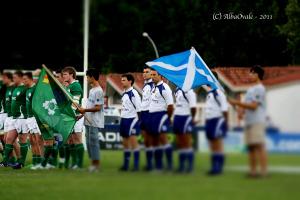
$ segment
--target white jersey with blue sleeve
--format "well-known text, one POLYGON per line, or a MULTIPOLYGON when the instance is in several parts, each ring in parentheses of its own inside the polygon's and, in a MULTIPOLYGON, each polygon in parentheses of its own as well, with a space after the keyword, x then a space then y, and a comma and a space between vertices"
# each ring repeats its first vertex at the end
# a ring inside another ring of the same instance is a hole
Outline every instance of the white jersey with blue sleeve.
POLYGON ((151 92, 154 87, 155 87, 153 82, 152 79, 150 79, 145 81, 144 86, 142 92, 142 96, 141 111, 148 111, 149 109, 150 104, 151 100, 151 92))
POLYGON ((139 115, 136 113, 141 111, 141 99, 137 91, 131 87, 129 89, 125 90, 122 96, 122 105, 121 114, 121 118, 135 118, 139 115))
POLYGON ((177 88, 175 92, 176 105, 174 113, 176 115, 191 115, 191 108, 195 108, 196 106, 196 95, 194 91, 192 90, 187 91, 189 92, 184 92, 184 91, 178 88, 177 88))
POLYGON ((228 103, 226 97, 222 91, 218 89, 216 90, 212 90, 209 92, 208 93, 206 97, 205 108, 205 119, 209 119, 223 117, 223 112, 227 112, 228 110, 228 103))
POLYGON ((168 104, 169 105, 173 105, 174 103, 174 102, 171 89, 170 88, 167 84, 162 81, 160 81, 152 90, 150 106, 149 107, 149 113, 165 111, 167 111, 168 104))

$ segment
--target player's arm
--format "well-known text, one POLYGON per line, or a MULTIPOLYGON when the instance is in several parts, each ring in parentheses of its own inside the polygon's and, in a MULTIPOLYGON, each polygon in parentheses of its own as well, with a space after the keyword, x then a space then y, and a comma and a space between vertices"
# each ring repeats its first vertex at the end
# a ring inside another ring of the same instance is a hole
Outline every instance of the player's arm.
POLYGON ((138 119, 140 119, 141 113, 141 98, 137 91, 135 89, 134 92, 134 99, 136 108, 137 116, 138 114, 138 119))
POLYGON ((188 99, 191 112, 192 119, 193 123, 195 123, 196 109, 196 95, 194 91, 192 90, 191 90, 187 93, 187 97, 188 99))
POLYGON ((167 113, 169 118, 171 118, 174 110, 174 102, 171 89, 168 87, 166 87, 165 90, 162 91, 162 96, 163 94, 166 101, 167 107, 167 113))

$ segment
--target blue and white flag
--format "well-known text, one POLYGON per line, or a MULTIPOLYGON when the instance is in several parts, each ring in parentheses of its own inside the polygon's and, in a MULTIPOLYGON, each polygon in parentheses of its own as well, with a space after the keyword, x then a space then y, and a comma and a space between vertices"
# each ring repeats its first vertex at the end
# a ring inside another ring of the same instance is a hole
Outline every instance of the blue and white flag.
POLYGON ((192 46, 191 50, 186 51, 179 53, 174 54, 167 56, 161 57, 153 61, 148 62, 145 64, 154 69, 161 75, 173 83, 184 91, 187 91, 191 89, 196 88, 202 85, 210 85, 214 89, 221 88, 219 83, 207 66, 201 57, 192 46))

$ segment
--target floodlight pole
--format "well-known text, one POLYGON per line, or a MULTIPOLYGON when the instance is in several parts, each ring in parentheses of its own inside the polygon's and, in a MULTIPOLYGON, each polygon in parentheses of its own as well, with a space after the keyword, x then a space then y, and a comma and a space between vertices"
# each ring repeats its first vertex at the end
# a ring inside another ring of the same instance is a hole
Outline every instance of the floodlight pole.
POLYGON ((143 32, 142 36, 148 38, 148 39, 152 45, 154 49, 156 56, 156 58, 159 58, 159 56, 157 48, 154 42, 147 32, 143 32))

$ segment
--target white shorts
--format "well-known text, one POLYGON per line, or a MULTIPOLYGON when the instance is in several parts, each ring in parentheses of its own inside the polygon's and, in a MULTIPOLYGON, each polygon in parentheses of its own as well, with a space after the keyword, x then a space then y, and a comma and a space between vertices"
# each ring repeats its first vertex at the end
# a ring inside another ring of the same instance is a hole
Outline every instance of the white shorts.
POLYGON ((73 129, 73 133, 82 133, 83 132, 84 124, 84 117, 82 117, 82 118, 78 120, 75 124, 73 129))
POLYGON ((26 124, 28 132, 28 133, 35 134, 39 134, 40 136, 41 132, 39 128, 36 120, 35 117, 31 117, 26 119, 26 124))
POLYGON ((27 133, 28 131, 26 124, 26 119, 14 119, 11 117, 7 117, 5 121, 4 130, 6 132, 8 132, 12 130, 16 130, 18 134, 27 133))
POLYGON ((0 113, 0 135, 3 134, 4 134, 4 124, 7 117, 7 113, 0 113))

